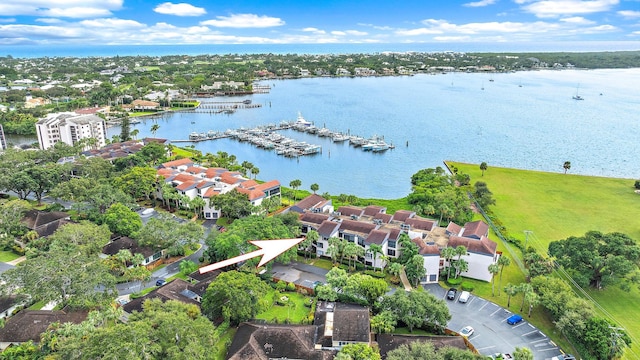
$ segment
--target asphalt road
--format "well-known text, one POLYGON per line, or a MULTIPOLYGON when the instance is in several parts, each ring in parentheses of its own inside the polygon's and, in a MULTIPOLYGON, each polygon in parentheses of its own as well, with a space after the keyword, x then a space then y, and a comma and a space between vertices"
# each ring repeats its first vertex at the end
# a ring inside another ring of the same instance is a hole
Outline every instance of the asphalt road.
MULTIPOLYGON (((543 333, 526 320, 526 312, 522 314, 525 320, 515 326, 506 324, 506 319, 514 313, 496 304, 472 295, 466 304, 458 302, 459 291, 455 300, 446 300, 446 290, 437 284, 425 285, 425 289, 439 298, 444 299, 449 308, 452 318, 448 324, 448 328, 455 331, 459 331, 466 326, 472 326, 476 332, 468 339, 482 355, 491 355, 497 353, 512 353, 516 347, 526 347, 531 349, 536 360, 545 360, 561 354, 560 348, 543 333)), ((511 303, 513 309, 518 308, 519 304, 511 303)))

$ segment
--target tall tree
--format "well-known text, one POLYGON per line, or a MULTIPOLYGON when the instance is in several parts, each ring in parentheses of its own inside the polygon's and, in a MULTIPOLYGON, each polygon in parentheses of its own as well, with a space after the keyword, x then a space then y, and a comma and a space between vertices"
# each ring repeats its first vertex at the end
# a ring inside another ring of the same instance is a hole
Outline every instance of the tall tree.
POLYGON ((121 121, 121 127, 120 140, 123 142, 130 140, 131 140, 130 121, 128 116, 124 116, 121 121))
POLYGON ((441 252, 441 257, 445 259, 446 268, 447 274, 447 279, 448 281, 450 276, 451 270, 450 272, 451 267, 451 263, 452 259, 456 254, 455 248, 451 247, 445 247, 441 252))
POLYGON ((115 203, 109 207, 104 216, 104 222, 108 225, 110 230, 114 233, 126 236, 128 236, 140 230, 142 226, 142 221, 139 215, 121 203, 115 203))
POLYGON ((610 285, 633 281, 630 276, 638 269, 638 262, 640 258, 640 248, 633 239, 623 233, 614 233, 604 234, 596 231, 592 231, 579 238, 573 236, 563 240, 553 241, 549 244, 549 254, 554 257, 559 265, 563 266, 580 286, 591 286, 598 289, 610 285))
POLYGON ((233 324, 237 324, 241 322, 254 318, 256 314, 265 309, 270 305, 265 297, 268 291, 268 286, 253 274, 234 271, 222 272, 211 284, 210 284, 205 293, 202 300, 202 311, 208 318, 213 319, 223 318, 233 324))
POLYGON ((158 124, 153 124, 150 129, 150 132, 155 136, 160 127, 158 124))
POLYGON ((411 333, 415 327, 429 326, 428 327, 438 332, 443 330, 447 323, 451 318, 448 308, 442 299, 439 299, 420 288, 410 292, 397 291, 391 295, 385 296, 381 304, 381 309, 389 311, 394 314, 397 320, 407 324, 411 333))
POLYGON ((295 179, 290 182, 289 186, 293 189, 294 193, 294 203, 297 199, 297 193, 296 191, 302 184, 301 180, 297 179, 295 179))
POLYGON ((493 194, 488 188, 486 183, 478 181, 474 185, 474 189, 473 196, 475 200, 481 208, 486 209, 491 205, 495 205, 495 200, 492 196, 493 194))
POLYGON ((523 294, 520 310, 520 312, 522 312, 524 308, 525 301, 529 298, 529 294, 534 292, 534 290, 531 284, 527 283, 521 283, 519 286, 519 292, 523 294))
POLYGON ((571 162, 569 161, 565 161, 563 165, 564 173, 566 174, 569 169, 570 171, 571 166, 571 162))
POLYGON ((480 169, 482 172, 482 176, 484 176, 484 172, 486 171, 488 167, 486 162, 482 162, 480 165, 480 169))
POLYGON ((508 300, 507 307, 508 309, 510 307, 510 303, 511 297, 517 294, 519 290, 517 286, 510 283, 508 283, 503 289, 508 296, 508 300))
POLYGON ((316 193, 319 189, 320 188, 318 184, 316 183, 312 183, 314 184, 311 184, 310 188, 313 192, 315 195, 316 193))
POLYGON ((500 269, 499 265, 495 263, 493 263, 488 266, 488 270, 491 274, 492 276, 491 280, 492 286, 492 296, 495 296, 495 275, 499 273, 500 269))
MULTIPOLYGON (((378 255, 382 255, 383 254, 383 250, 381 245, 377 244, 370 244, 368 250, 368 252, 372 254, 374 268, 376 265, 376 263, 378 255)), ((382 271, 383 266, 379 266, 380 270, 382 271)))
POLYGON ((146 166, 144 167, 134 167, 130 169, 125 173, 114 180, 114 184, 124 192, 129 194, 132 198, 136 199, 143 198, 149 199, 150 195, 156 188, 156 169, 146 166))
POLYGON ((22 221, 24 215, 31 207, 27 201, 21 200, 9 200, 0 207, 0 233, 4 238, 4 234, 8 234, 13 236, 17 236, 26 232, 26 228, 22 221))
POLYGON ((361 343, 355 343, 353 344, 348 344, 343 346, 337 355, 335 359, 338 360, 381 360, 380 354, 378 350, 371 347, 367 344, 361 343))
POLYGON ((132 236, 137 239, 139 245, 151 247, 157 251, 166 249, 172 254, 178 255, 184 253, 184 247, 198 242, 204 235, 204 231, 201 225, 191 222, 180 223, 168 215, 161 215, 158 217, 152 218, 136 233, 132 236))
POLYGON ((240 192, 235 189, 229 192, 211 197, 209 201, 210 206, 220 210, 224 216, 234 219, 239 219, 251 215, 255 209, 249 200, 248 195, 240 192))
POLYGON ((425 276, 426 270, 424 267, 424 259, 422 255, 416 254, 410 260, 405 266, 405 272, 409 281, 415 286, 418 286, 421 278, 425 276))
POLYGON ((500 290, 501 286, 502 276, 504 268, 510 265, 511 264, 511 260, 506 255, 502 254, 499 258, 496 264, 500 266, 500 274, 498 288, 498 295, 500 295, 500 290))
POLYGON ((300 248, 304 251, 305 257, 305 259, 312 250, 313 252, 313 249, 314 245, 319 238, 319 235, 317 231, 312 229, 306 234, 305 239, 300 244, 300 248))

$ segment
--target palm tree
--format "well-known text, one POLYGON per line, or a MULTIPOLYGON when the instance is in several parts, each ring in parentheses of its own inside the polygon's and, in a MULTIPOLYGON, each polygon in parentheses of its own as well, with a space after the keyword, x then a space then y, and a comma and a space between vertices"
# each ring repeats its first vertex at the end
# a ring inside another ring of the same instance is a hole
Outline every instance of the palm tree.
MULTIPOLYGON (((383 254, 382 247, 381 245, 375 244, 371 244, 369 247, 368 252, 372 254, 373 258, 373 265, 375 269, 378 253, 379 254, 383 254)), ((382 267, 379 268, 382 270, 382 267)))
POLYGON ((507 308, 511 307, 510 306, 510 301, 511 297, 517 294, 519 290, 517 286, 510 283, 508 283, 503 289, 508 296, 508 301, 507 308))
POLYGON ((529 348, 525 347, 515 347, 515 349, 513 352, 513 356, 514 360, 533 360, 534 358, 532 351, 529 348))
POLYGON ((502 276, 504 268, 510 265, 511 261, 508 257, 503 254, 499 258, 496 264, 500 266, 500 274, 498 290, 498 295, 500 295, 500 291, 502 276))
POLYGON ((131 137, 132 137, 137 140, 137 136, 139 133, 139 129, 133 129, 130 133, 131 137))
POLYGON ((190 204, 193 208, 194 212, 194 216, 199 217, 201 216, 202 210, 206 204, 206 201, 202 198, 198 196, 196 196, 191 200, 191 204, 190 204))
POLYGON ((255 180, 260 171, 259 168, 258 168, 254 166, 255 167, 252 167, 250 171, 253 176, 254 176, 254 180, 255 180))
POLYGON ((482 162, 480 165, 480 169, 482 172, 482 176, 484 176, 484 173, 487 169, 487 164, 486 162, 482 162))
MULTIPOLYGON (((351 271, 351 259, 352 259, 356 256, 357 256, 359 246, 354 243, 350 241, 348 241, 343 250, 343 255, 347 257, 348 261, 348 266, 351 271)), ((354 266, 355 268, 355 263, 354 266)))
POLYGON ((300 181, 302 180, 296 179, 290 182, 289 186, 293 189, 294 193, 294 203, 297 199, 296 194, 297 196, 296 189, 301 186, 302 182, 300 181))
POLYGON ((463 255, 467 255, 467 249, 465 246, 461 245, 460 245, 455 248, 455 255, 459 256, 458 257, 458 260, 460 260, 463 255))
POLYGON ((528 316, 529 317, 531 317, 532 308, 539 303, 539 295, 532 291, 525 295, 527 301, 529 305, 528 316))
POLYGON ((519 285, 519 290, 523 295, 523 297, 521 305, 520 312, 522 312, 524 307, 525 299, 526 301, 529 297, 529 293, 533 292, 533 288, 531 284, 527 283, 523 283, 519 285))
POLYGON ((155 136, 157 131, 159 130, 160 126, 157 124, 153 124, 155 125, 152 125, 150 129, 151 133, 155 136))
POLYGON ((563 165, 565 175, 567 172, 571 167, 571 162, 569 161, 565 161, 563 165))
POLYGON ((316 193, 319 189, 319 185, 316 183, 312 184, 311 184, 310 188, 313 192, 315 195, 316 193))
POLYGON ((440 219, 439 223, 442 223, 442 219, 444 214, 448 215, 450 211, 449 207, 447 205, 443 203, 444 204, 440 204, 438 208, 439 208, 440 214, 440 219))
POLYGON ((455 262, 456 274, 456 278, 461 275, 462 272, 464 272, 468 271, 469 267, 469 263, 465 260, 464 259, 460 259, 455 262))
POLYGON ((310 251, 308 250, 313 248, 313 244, 316 243, 319 238, 319 233, 315 230, 310 230, 306 235, 305 239, 302 244, 303 244, 305 253, 305 258, 310 251))
POLYGON ((441 251, 441 255, 445 260, 447 271, 447 280, 449 280, 451 263, 451 259, 455 256, 456 252, 455 253, 455 248, 451 247, 446 247, 441 251))
POLYGON ((488 266, 488 271, 491 273, 492 277, 491 281, 492 285, 492 296, 495 296, 495 275, 500 271, 500 267, 498 264, 494 263, 488 266))

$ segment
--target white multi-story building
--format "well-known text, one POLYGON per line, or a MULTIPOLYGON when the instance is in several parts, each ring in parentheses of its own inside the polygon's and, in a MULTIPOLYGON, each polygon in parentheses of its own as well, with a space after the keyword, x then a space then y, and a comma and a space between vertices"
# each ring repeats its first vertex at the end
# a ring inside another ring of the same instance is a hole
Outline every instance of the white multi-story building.
POLYGON ((50 113, 44 118, 39 120, 36 124, 36 128, 39 144, 41 149, 48 149, 58 142, 63 142, 71 146, 75 145, 83 139, 95 139, 95 143, 88 143, 83 149, 99 148, 106 145, 106 126, 103 119, 93 114, 79 114, 72 112, 50 113))
POLYGON ((363 208, 352 206, 341 206, 335 212, 328 202, 317 195, 312 195, 293 206, 290 210, 300 213, 303 235, 312 230, 317 230, 319 237, 315 244, 317 256, 328 256, 329 239, 333 237, 353 242, 365 249, 365 256, 359 260, 366 265, 381 268, 386 266, 384 258, 396 258, 401 254, 400 235, 404 233, 418 246, 419 253, 423 258, 423 264, 426 276, 421 279, 421 283, 434 283, 439 281, 439 273, 447 264, 447 259, 442 258, 440 252, 447 247, 455 248, 461 245, 467 249, 467 253, 461 256, 468 264, 468 271, 460 273, 466 277, 487 281, 491 281, 492 274, 488 271, 488 266, 496 262, 501 254, 497 250, 497 244, 488 238, 488 225, 482 221, 468 222, 463 227, 451 222, 446 228, 438 226, 437 220, 418 217, 414 211, 398 210, 392 215, 386 213, 386 208, 373 205, 363 208), (373 244, 378 245, 377 254, 371 249, 373 244))
MULTIPOLYGON (((203 210, 203 218, 208 219, 217 219, 222 216, 221 211, 210 205, 209 199, 217 195, 227 193, 233 190, 246 194, 252 205, 259 206, 264 199, 281 196, 279 181, 274 180, 259 184, 254 180, 244 178, 239 172, 220 168, 206 168, 196 164, 193 160, 186 158, 163 163, 156 172, 158 176, 164 178, 165 183, 172 185, 180 195, 193 199, 199 197, 206 201, 203 210)), ((156 195, 162 199, 162 193, 160 188, 156 195)))

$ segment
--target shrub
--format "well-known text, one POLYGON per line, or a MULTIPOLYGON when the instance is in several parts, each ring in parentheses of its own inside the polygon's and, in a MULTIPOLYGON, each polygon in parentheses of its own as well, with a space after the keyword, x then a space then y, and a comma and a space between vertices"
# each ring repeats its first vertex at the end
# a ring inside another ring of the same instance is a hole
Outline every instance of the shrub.
POLYGON ((293 282, 289 282, 288 284, 287 282, 286 289, 288 291, 295 291, 296 289, 295 284, 293 282))
POLYGON ((462 282, 462 279, 460 278, 451 278, 446 281, 448 285, 455 287, 459 286, 462 282))
POLYGON ((378 272, 374 270, 365 270, 364 273, 373 277, 378 278, 385 278, 386 274, 385 276, 384 272, 378 272))
POLYGON ((635 189, 640 189, 640 180, 636 180, 634 185, 635 189))
POLYGON ((281 280, 277 282, 276 287, 277 290, 280 291, 280 292, 285 290, 287 286, 287 283, 282 280, 281 280))
POLYGON ((463 291, 468 291, 470 292, 474 290, 474 284, 468 281, 464 281, 461 283, 461 287, 463 291))

